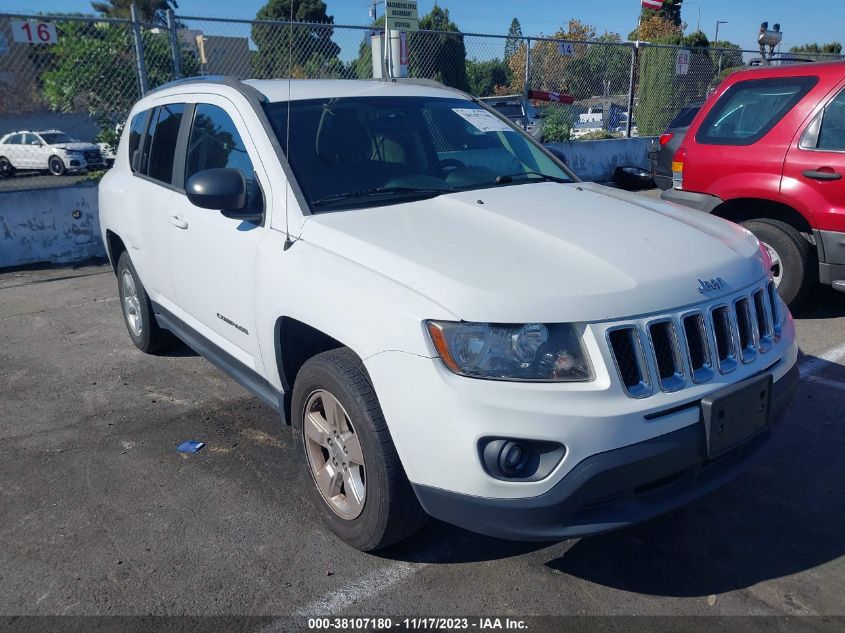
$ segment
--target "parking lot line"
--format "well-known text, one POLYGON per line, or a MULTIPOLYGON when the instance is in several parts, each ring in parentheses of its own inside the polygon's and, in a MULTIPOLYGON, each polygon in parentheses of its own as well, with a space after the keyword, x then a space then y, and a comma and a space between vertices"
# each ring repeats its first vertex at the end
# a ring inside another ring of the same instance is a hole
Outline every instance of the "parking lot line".
POLYGON ((814 375, 826 367, 826 365, 833 363, 838 363, 845 358, 845 344, 842 344, 818 356, 802 362, 799 365, 802 377, 806 378, 814 375))
POLYGON ((313 616, 335 614, 342 611, 356 603, 379 594, 424 568, 427 564, 398 563, 380 568, 365 575, 357 582, 335 591, 330 592, 298 609, 293 615, 300 616, 313 616))

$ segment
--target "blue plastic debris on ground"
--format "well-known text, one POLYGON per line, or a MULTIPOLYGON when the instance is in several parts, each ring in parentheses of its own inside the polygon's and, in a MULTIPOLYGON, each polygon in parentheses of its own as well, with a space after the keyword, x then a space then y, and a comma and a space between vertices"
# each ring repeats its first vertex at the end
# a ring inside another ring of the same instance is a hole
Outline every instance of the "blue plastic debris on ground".
POLYGON ((193 440, 186 440, 179 445, 176 449, 177 451, 185 453, 196 453, 205 446, 204 442, 193 440))

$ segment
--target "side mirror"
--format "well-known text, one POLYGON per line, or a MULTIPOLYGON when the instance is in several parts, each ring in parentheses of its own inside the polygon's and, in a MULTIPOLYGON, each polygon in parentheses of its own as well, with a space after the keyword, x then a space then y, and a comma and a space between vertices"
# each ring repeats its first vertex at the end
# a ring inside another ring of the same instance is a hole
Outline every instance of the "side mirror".
POLYGON ((38 146, 38 147, 42 146, 42 143, 40 141, 36 140, 32 141, 31 141, 30 145, 34 146, 38 146))
POLYGON ((247 209, 248 196, 246 179, 240 170, 229 168, 214 168, 201 171, 190 177, 186 184, 186 194, 190 202, 195 206, 208 209, 219 210, 224 216, 251 222, 258 223, 264 218, 261 210, 247 209))

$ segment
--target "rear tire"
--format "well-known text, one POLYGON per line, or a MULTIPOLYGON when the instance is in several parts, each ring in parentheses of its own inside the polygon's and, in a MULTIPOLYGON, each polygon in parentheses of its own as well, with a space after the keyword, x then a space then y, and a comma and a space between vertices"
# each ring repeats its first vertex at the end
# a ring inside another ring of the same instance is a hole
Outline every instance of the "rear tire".
POLYGON ((421 527, 426 517, 406 476, 366 370, 358 357, 349 348, 337 348, 312 357, 300 369, 293 388, 291 412, 295 443, 299 454, 303 477, 309 497, 323 520, 343 541, 364 552, 381 549, 409 537, 421 527), (339 403, 331 415, 325 411, 339 403), (348 495, 355 495, 356 499, 348 501, 348 495), (333 424, 330 418, 340 421, 333 424))
POLYGON ((128 252, 124 251, 118 260, 117 273, 120 302, 125 323, 131 339, 137 348, 148 354, 154 354, 167 348, 174 340, 173 335, 159 326, 156 320, 152 309, 152 305, 132 263, 128 252))
POLYGON ((811 244, 792 226, 781 221, 766 218, 746 221, 741 224, 751 232, 774 253, 777 261, 773 273, 776 279, 778 291, 784 302, 791 307, 798 305, 818 281, 818 266, 816 254, 811 244))
POLYGON ((54 155, 49 158, 48 163, 48 169, 51 174, 55 176, 60 176, 64 174, 66 170, 64 163, 60 157, 54 155))

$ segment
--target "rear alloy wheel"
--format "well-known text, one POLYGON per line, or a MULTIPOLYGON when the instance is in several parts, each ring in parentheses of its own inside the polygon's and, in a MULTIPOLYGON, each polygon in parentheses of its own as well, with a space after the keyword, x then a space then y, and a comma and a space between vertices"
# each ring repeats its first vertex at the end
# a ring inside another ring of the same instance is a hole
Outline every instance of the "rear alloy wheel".
POLYGON ((48 167, 49 171, 52 175, 59 176, 63 175, 66 169, 64 163, 60 157, 56 156, 51 156, 48 162, 48 167))
POLYGON ((10 177, 15 173, 15 169, 9 160, 5 157, 0 157, 0 177, 10 177))
POLYGON ((291 418, 303 476, 310 499, 326 524, 345 542, 363 551, 381 549, 408 537, 422 525, 426 517, 406 476, 366 370, 357 355, 348 348, 338 348, 314 356, 303 365, 296 376, 291 401, 291 418))
POLYGON ((119 294, 122 311, 129 335, 136 347, 145 353, 154 354, 168 347, 173 341, 173 335, 159 326, 155 318, 150 301, 129 256, 128 252, 124 251, 119 258, 117 266, 117 273, 119 294))
POLYGON ((765 218, 746 221, 741 224, 756 236, 771 257, 772 263, 771 272, 779 293, 784 302, 791 307, 796 306, 816 283, 818 278, 818 266, 813 246, 792 226, 782 221, 765 218))

